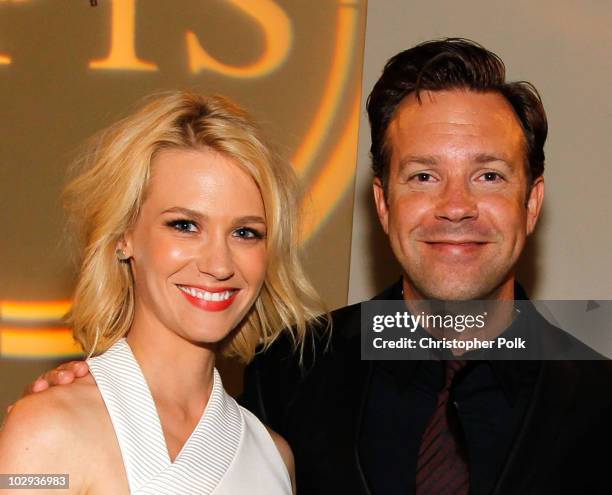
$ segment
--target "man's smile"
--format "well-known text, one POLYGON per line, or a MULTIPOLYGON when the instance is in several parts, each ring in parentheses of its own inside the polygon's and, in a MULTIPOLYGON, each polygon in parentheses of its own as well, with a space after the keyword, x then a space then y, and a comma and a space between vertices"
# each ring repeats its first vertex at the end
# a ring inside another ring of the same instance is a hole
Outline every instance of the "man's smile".
POLYGON ((455 257, 461 257, 472 256, 478 254, 482 248, 489 244, 488 242, 474 241, 457 241, 445 240, 443 241, 424 241, 424 243, 428 248, 433 250, 440 255, 455 257))

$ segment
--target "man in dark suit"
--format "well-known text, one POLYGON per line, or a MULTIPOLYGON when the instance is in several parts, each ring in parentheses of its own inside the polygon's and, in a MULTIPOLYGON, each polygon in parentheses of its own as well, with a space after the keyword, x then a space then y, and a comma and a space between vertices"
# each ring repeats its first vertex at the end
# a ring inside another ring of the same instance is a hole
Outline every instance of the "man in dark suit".
MULTIPOLYGON (((361 361, 361 305, 352 305, 331 313, 332 337, 324 331, 326 322, 312 325, 313 343, 297 354, 289 340, 278 340, 247 368, 242 403, 288 440, 295 455, 299 494, 509 494, 610 493, 612 489, 608 450, 612 443, 612 368, 609 361, 560 359, 572 356, 577 344, 527 305, 509 321, 502 335, 527 334, 541 337, 541 347, 549 346, 551 360, 470 359, 449 355, 426 361, 361 361)), ((503 62, 494 54, 468 40, 451 39, 424 43, 396 55, 388 63, 368 99, 374 175, 373 190, 379 218, 403 271, 401 279, 374 299, 413 301, 523 300, 527 297, 515 280, 515 266, 528 235, 534 230, 544 197, 544 145, 548 129, 545 113, 535 88, 527 83, 506 83, 503 62)), ((49 381, 61 384, 72 380, 70 370, 62 376, 46 375, 49 381)))
MULTIPOLYGON (((612 367, 608 360, 560 360, 574 343, 529 306, 514 318, 502 335, 529 330, 554 348, 549 360, 364 361, 360 359, 360 304, 333 311, 331 340, 314 325, 315 345, 306 349, 301 365, 289 342, 281 340, 255 359, 246 372, 242 403, 288 440, 295 454, 298 488, 301 494, 422 494, 431 493, 512 494, 611 493, 612 483, 607 452, 612 443, 612 387, 612 367)), ((368 99, 374 175, 373 190, 379 218, 403 271, 401 280, 374 299, 388 300, 519 300, 527 297, 515 280, 515 266, 527 237, 534 230, 544 197, 544 147, 548 125, 539 95, 530 83, 506 83, 502 60, 482 47, 468 40, 450 39, 424 43, 396 55, 388 63, 368 99)))

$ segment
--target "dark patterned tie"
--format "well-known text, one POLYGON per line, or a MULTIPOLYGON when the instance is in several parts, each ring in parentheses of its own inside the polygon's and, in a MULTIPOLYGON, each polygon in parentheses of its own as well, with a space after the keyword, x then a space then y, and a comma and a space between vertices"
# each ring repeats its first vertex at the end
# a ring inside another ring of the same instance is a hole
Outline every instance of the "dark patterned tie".
POLYGON ((446 364, 445 383, 443 388, 439 393, 436 408, 425 429, 418 455, 416 477, 416 495, 428 495, 451 494, 463 495, 468 493, 469 483, 469 474, 467 462, 453 433, 449 422, 448 405, 451 386, 456 373, 466 365, 465 361, 449 360, 446 364))

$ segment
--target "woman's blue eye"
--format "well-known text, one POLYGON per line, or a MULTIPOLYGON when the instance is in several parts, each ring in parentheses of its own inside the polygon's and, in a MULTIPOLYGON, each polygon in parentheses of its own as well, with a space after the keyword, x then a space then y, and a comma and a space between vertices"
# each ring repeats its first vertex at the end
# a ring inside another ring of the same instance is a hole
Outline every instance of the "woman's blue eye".
POLYGON ((186 220, 173 220, 175 221, 168 222, 167 225, 180 232, 197 232, 197 226, 194 221, 186 220))
POLYGON ((262 239, 264 236, 264 234, 253 228, 242 227, 234 230, 234 236, 245 239, 262 239))

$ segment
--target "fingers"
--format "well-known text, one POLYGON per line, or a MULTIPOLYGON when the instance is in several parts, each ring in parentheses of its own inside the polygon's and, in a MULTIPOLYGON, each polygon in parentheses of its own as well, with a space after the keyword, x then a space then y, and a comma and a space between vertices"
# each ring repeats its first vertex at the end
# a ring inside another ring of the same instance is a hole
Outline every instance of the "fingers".
POLYGON ((72 361, 62 364, 53 370, 49 371, 38 377, 35 381, 28 385, 24 391, 24 396, 43 391, 51 387, 58 385, 64 385, 72 383, 77 378, 85 376, 89 373, 89 368, 86 362, 82 361, 72 361))
POLYGON ((39 390, 34 390, 37 391, 44 390, 50 386, 64 385, 72 383, 75 379, 74 373, 69 369, 63 369, 57 368, 42 375, 34 384, 35 386, 41 379, 46 382, 46 386, 42 382, 39 386, 44 387, 39 390))
POLYGON ((41 378, 46 381, 49 386, 63 385, 72 383, 77 378, 85 376, 89 373, 88 365, 83 361, 70 361, 72 362, 63 363, 55 369, 44 374, 41 378))
MULTIPOLYGON (((62 379, 66 376, 70 377, 71 375, 75 378, 84 376, 89 373, 89 369, 87 363, 84 361, 71 361, 60 365, 52 371, 63 372, 67 373, 61 373, 62 379)), ((66 382, 61 381, 61 384, 69 383, 73 380, 66 382)))
POLYGON ((23 396, 24 397, 33 393, 39 392, 45 390, 49 387, 49 383, 41 376, 31 383, 24 389, 23 396))
POLYGON ((70 383, 74 381, 73 373, 68 371, 56 369, 45 373, 39 377, 25 388, 23 396, 25 396, 46 390, 52 386, 66 384, 70 383))
MULTIPOLYGON (((21 397, 25 397, 34 393, 42 391, 49 388, 49 384, 41 376, 34 381, 26 386, 21 397)), ((7 411, 10 411, 11 405, 7 411)))
POLYGON ((89 373, 89 368, 86 362, 84 361, 74 361, 68 364, 72 364, 72 371, 75 377, 80 377, 78 378, 85 376, 89 373))

